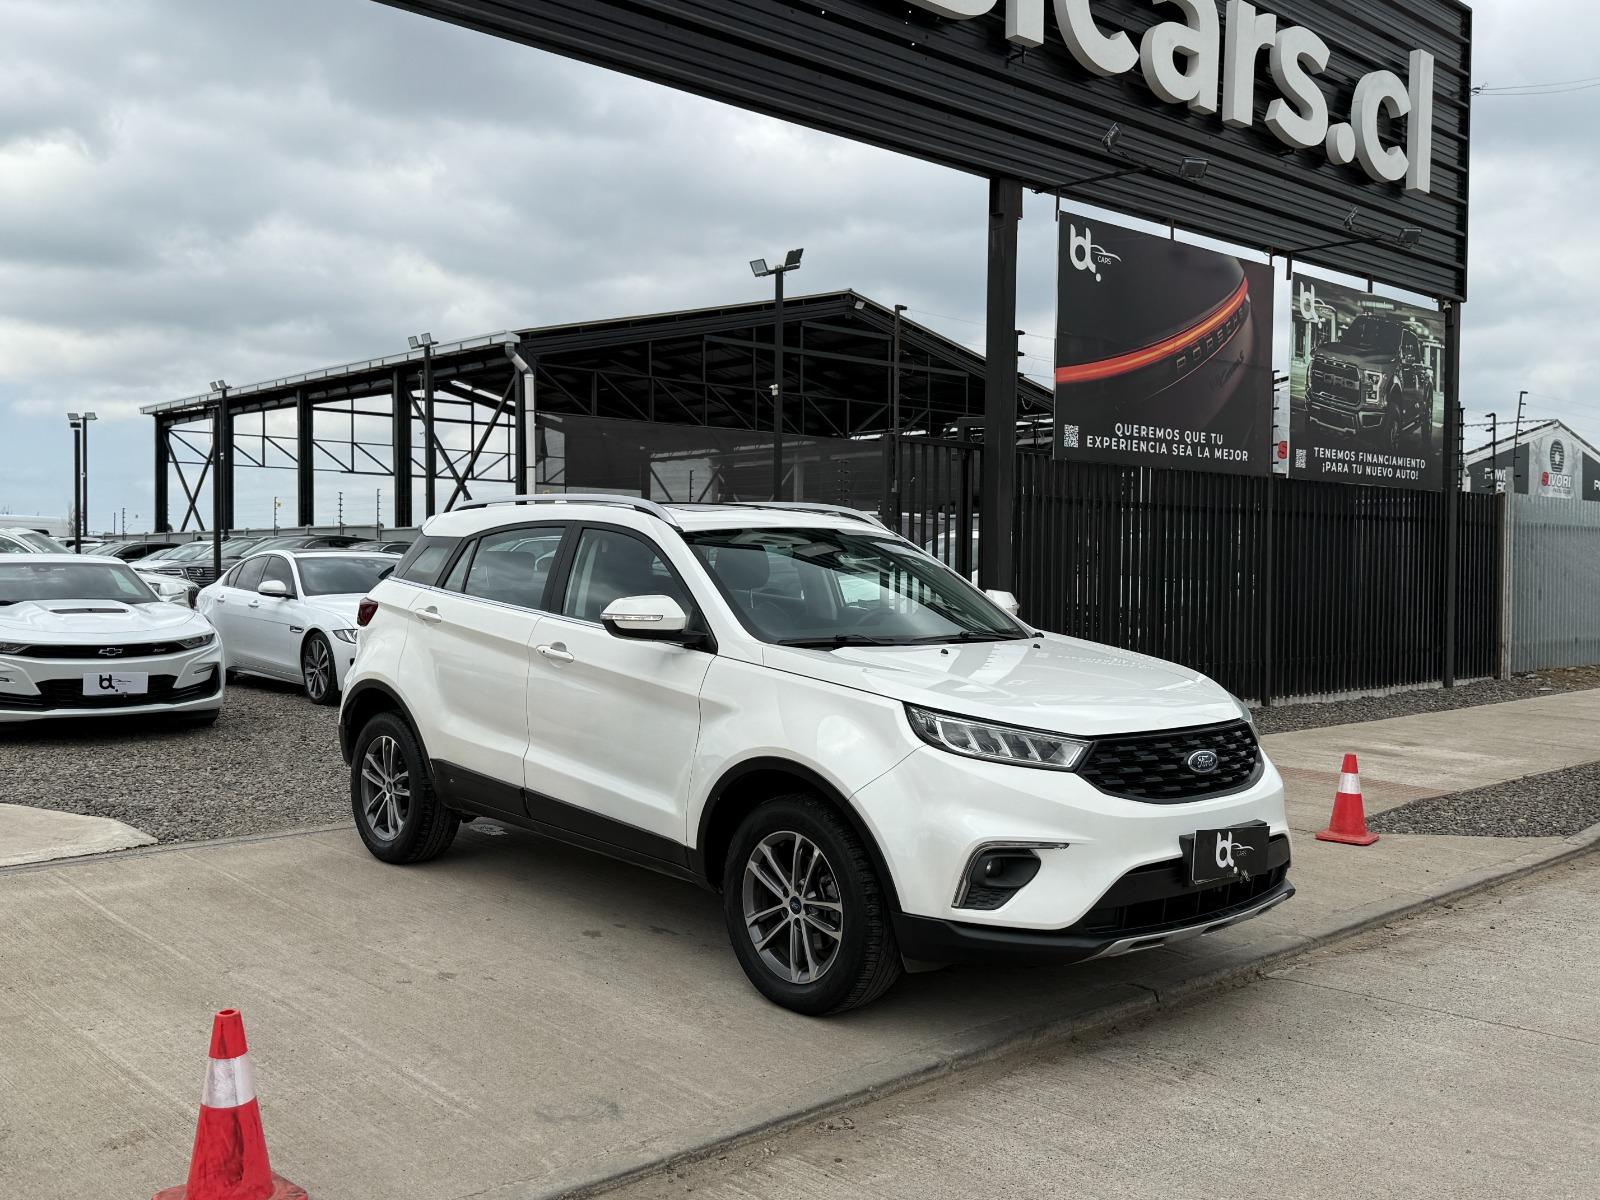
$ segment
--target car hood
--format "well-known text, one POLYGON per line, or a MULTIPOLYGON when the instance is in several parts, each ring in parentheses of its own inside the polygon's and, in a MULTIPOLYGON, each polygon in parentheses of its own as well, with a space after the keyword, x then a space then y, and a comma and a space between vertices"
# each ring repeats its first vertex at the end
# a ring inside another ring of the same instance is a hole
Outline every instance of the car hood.
POLYGON ((1314 361, 1329 361, 1371 370, 1387 370, 1393 366, 1395 357, 1392 353, 1368 350, 1339 342, 1325 343, 1313 355, 1314 361))
POLYGON ((954 713, 1069 734, 1091 736, 1216 724, 1240 718, 1239 708, 1226 690, 1193 670, 1143 655, 1049 633, 1039 638, 1002 642, 903 647, 849 647, 834 651, 767 646, 766 665, 902 701, 954 713))
POLYGON ((25 635, 45 639, 91 637, 102 635, 111 637, 155 633, 171 636, 197 634, 211 628, 208 623, 185 605, 164 602, 141 605, 129 605, 114 601, 94 600, 53 600, 49 601, 27 601, 0 607, 0 635, 25 635))

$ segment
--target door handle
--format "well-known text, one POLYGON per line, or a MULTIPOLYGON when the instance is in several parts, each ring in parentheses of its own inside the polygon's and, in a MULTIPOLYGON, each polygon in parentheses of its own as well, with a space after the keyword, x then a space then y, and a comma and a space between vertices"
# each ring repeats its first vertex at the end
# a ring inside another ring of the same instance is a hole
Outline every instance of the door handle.
POLYGON ((260 601, 253 601, 249 603, 249 607, 254 608, 260 608, 260 601))
POLYGON ((563 643, 557 643, 552 645, 541 645, 535 648, 538 654, 550 661, 561 664, 569 664, 575 662, 575 656, 566 650, 563 643))
POLYGON ((424 609, 418 610, 416 614, 419 619, 430 624, 437 624, 444 619, 435 607, 430 607, 424 609))
POLYGON ((214 598, 214 602, 217 604, 226 604, 226 598, 219 595, 214 598))

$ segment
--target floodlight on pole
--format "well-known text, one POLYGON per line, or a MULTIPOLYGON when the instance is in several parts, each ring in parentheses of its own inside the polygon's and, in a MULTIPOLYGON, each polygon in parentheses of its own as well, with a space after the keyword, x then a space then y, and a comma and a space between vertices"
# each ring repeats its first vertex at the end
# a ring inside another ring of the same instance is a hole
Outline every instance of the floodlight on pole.
POLYGON ((774 381, 770 389, 774 398, 773 500, 784 500, 783 469, 783 447, 784 427, 783 404, 783 358, 784 274, 799 268, 804 252, 803 248, 789 250, 782 263, 776 266, 769 266, 766 258, 748 260, 753 275, 758 278, 772 277, 774 281, 774 381))

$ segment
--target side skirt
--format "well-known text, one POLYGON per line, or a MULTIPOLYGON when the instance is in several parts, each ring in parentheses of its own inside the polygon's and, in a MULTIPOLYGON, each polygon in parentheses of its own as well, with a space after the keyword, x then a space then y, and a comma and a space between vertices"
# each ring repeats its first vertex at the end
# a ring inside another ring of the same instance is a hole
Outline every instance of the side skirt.
POLYGON ((706 887, 704 878, 693 870, 689 848, 672 840, 542 794, 510 785, 437 758, 432 764, 435 789, 448 806, 465 814, 492 818, 552 839, 706 887))

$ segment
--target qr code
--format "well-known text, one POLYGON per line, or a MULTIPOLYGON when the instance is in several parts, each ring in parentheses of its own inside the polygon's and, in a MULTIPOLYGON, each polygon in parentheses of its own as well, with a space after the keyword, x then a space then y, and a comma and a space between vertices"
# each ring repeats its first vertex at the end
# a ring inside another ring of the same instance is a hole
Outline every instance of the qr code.
POLYGON ((1295 450, 1295 465, 1296 469, 1305 469, 1307 466, 1307 451, 1304 447, 1295 450))
POLYGON ((1063 426, 1062 437, 1062 449, 1079 449, 1079 427, 1075 425, 1063 426))

